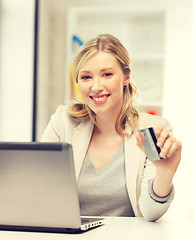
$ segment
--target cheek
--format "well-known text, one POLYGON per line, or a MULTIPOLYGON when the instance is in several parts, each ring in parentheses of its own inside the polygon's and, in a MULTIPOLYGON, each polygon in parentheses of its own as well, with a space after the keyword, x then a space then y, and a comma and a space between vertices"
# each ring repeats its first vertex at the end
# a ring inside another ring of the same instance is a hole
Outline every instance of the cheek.
POLYGON ((117 81, 112 84, 111 85, 111 91, 115 93, 120 96, 123 95, 123 88, 124 88, 123 84, 120 80, 119 78, 118 81, 117 81))
POLYGON ((89 91, 88 87, 84 84, 85 85, 81 84, 78 84, 80 92, 83 98, 84 98, 88 95, 89 91))

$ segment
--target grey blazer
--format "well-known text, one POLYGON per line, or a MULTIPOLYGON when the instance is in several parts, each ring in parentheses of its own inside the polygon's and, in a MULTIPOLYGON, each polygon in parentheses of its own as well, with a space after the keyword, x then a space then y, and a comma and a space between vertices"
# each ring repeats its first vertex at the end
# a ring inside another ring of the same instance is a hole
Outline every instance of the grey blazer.
MULTIPOLYGON (((166 119, 144 113, 140 113, 139 118, 138 126, 134 133, 129 137, 125 137, 125 164, 126 184, 131 203, 135 216, 140 217, 144 217, 150 221, 154 221, 160 218, 167 210, 173 198, 173 193, 165 203, 160 203, 151 197, 148 190, 149 181, 153 179, 155 175, 155 166, 147 159, 145 154, 140 150, 136 144, 136 140, 135 135, 140 128, 155 127, 159 124, 171 131, 170 125, 166 119)), ((52 115, 49 123, 43 134, 41 141, 44 142, 66 142, 72 144, 73 150, 75 169, 76 179, 78 179, 80 172, 89 144, 94 126, 91 120, 87 119, 82 121, 73 120, 67 111, 68 107, 61 105, 57 109, 55 114, 52 115)), ((128 133, 131 131, 129 126, 125 126, 128 133)))

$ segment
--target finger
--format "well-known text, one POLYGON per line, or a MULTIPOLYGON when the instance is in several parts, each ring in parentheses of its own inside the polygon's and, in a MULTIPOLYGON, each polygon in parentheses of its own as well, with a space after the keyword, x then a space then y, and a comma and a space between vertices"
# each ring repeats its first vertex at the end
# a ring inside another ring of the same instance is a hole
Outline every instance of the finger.
POLYGON ((140 133, 136 134, 137 145, 140 147, 143 146, 143 133, 140 133))
POLYGON ((158 138, 160 136, 163 129, 163 126, 160 124, 156 127, 155 132, 155 133, 157 136, 158 138))
POLYGON ((165 140, 167 141, 165 141, 161 151, 160 156, 161 158, 165 158, 167 156, 168 158, 168 155, 172 148, 172 153, 174 149, 172 147, 176 141, 177 140, 173 137, 170 137, 165 140))
POLYGON ((159 137, 158 136, 157 146, 159 147, 163 147, 164 144, 167 138, 168 139, 170 136, 169 131, 166 129, 162 129, 162 130, 159 137))
POLYGON ((180 141, 175 141, 172 145, 167 154, 166 157, 168 157, 168 158, 172 156, 176 151, 180 151, 182 149, 182 145, 180 141))
POLYGON ((145 150, 143 144, 143 140, 144 134, 142 133, 138 133, 140 134, 136 134, 137 145, 145 154, 145 150))

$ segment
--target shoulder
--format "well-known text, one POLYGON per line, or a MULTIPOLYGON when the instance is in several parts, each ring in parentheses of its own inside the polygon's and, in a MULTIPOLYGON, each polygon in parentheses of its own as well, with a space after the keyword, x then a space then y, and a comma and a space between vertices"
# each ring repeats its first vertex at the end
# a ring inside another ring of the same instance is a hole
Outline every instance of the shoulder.
POLYGON ((52 120, 57 129, 62 141, 69 142, 69 144, 72 140, 75 129, 78 129, 80 132, 85 130, 88 127, 93 124, 90 118, 84 119, 77 119, 72 116, 69 112, 69 105, 60 105, 57 109, 55 113, 55 114, 52 115, 52 120))
POLYGON ((141 128, 156 127, 160 124, 165 128, 169 130, 170 132, 172 129, 172 128, 169 122, 166 118, 159 116, 152 115, 144 112, 139 112, 139 117, 138 126, 139 130, 141 128))
POLYGON ((41 139, 41 141, 50 142, 70 142, 71 139, 73 135, 74 130, 79 124, 80 126, 80 121, 75 121, 71 116, 68 111, 68 108, 70 108, 66 105, 59 105, 54 114, 52 115, 50 120, 45 130, 41 139))
POLYGON ((89 127, 90 126, 92 126, 92 123, 90 119, 76 120, 78 119, 73 118, 69 112, 69 106, 67 105, 59 105, 54 114, 52 115, 50 120, 42 136, 41 141, 44 142, 66 142, 71 143, 73 138, 74 132, 76 132, 76 128, 79 131, 83 131, 89 127))
POLYGON ((59 127, 61 126, 65 127, 64 126, 68 128, 71 127, 75 128, 76 127, 81 123, 81 120, 74 119, 70 114, 68 108, 69 110, 69 106, 67 105, 60 105, 56 110, 56 111, 52 116, 51 118, 56 122, 59 127))

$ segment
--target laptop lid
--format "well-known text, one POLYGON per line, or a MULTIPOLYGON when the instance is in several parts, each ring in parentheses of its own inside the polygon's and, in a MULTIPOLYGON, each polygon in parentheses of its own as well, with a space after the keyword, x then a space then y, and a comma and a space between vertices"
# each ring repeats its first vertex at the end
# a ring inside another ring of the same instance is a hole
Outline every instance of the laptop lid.
POLYGON ((40 227, 41 229, 48 228, 72 228, 79 229, 81 224, 80 217, 80 211, 76 184, 72 149, 71 145, 62 143, 34 143, 0 143, 0 226, 10 226, 21 229, 27 229, 32 230, 40 227))

